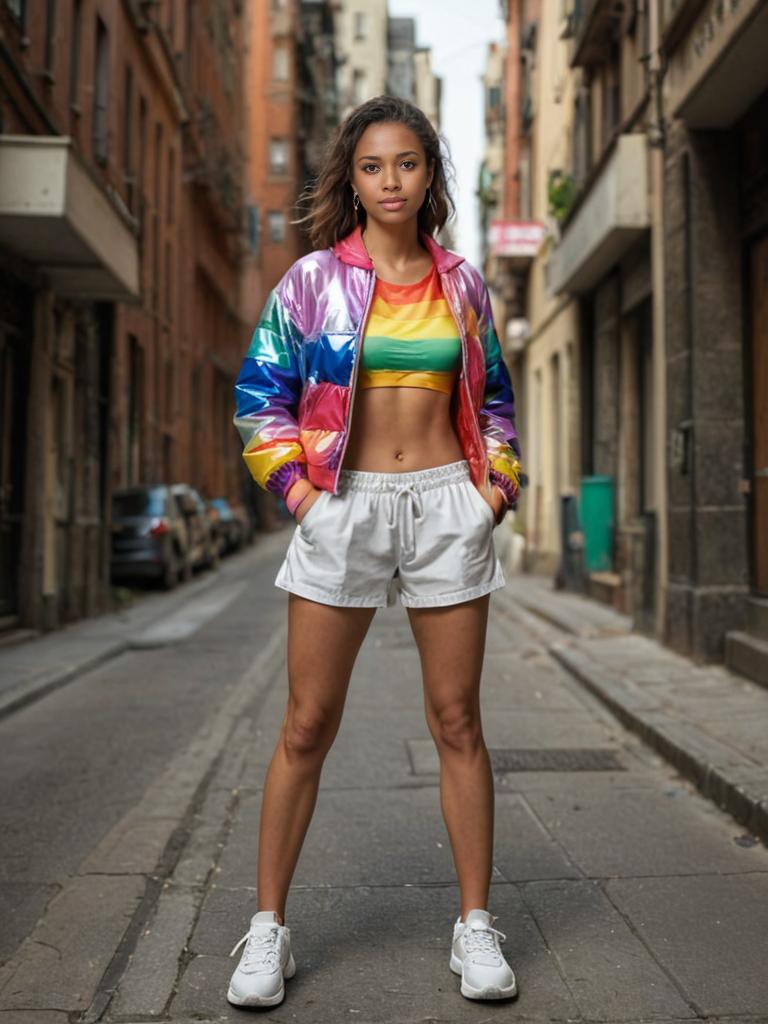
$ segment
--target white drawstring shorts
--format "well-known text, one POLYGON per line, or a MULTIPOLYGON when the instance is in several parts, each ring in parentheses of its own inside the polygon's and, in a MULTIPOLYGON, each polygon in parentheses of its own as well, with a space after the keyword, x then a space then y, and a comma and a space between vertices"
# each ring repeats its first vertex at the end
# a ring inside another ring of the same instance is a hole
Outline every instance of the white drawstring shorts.
POLYGON ((468 463, 463 460, 420 471, 384 473, 342 469, 337 494, 324 490, 297 525, 274 585, 317 602, 336 606, 383 607, 394 604, 398 590, 402 605, 412 607, 449 605, 484 595, 505 585, 505 578, 493 544, 494 514, 471 480, 468 463))

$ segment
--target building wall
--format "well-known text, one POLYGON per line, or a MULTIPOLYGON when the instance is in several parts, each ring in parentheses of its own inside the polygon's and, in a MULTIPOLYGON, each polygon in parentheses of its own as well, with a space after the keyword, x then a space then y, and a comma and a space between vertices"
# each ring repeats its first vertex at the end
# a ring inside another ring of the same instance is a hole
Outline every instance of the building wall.
POLYGON ((673 454, 669 471, 670 568, 668 626, 669 641, 679 650, 722 657, 725 627, 738 628, 745 624, 745 599, 749 586, 746 504, 740 491, 745 441, 744 365, 742 358, 745 331, 742 289, 743 266, 738 181, 738 148, 734 134, 689 132, 681 122, 675 122, 668 140, 665 179, 668 286, 667 319, 668 355, 668 424, 673 454))
POLYGON ((337 73, 337 84, 340 106, 340 117, 344 118, 359 103, 375 96, 384 94, 387 90, 388 60, 388 17, 386 0, 345 0, 337 5, 336 22, 336 45, 340 60, 337 73))
POLYGON ((238 440, 231 427, 231 389, 241 353, 243 330, 238 308, 242 209, 241 4, 206 1, 187 6, 167 0, 150 8, 97 0, 65 0, 55 5, 28 0, 23 24, 3 4, 0 19, 7 55, 0 81, 0 115, 4 134, 72 136, 75 151, 121 221, 133 227, 139 256, 139 290, 132 302, 72 299, 56 292, 44 269, 7 256, 0 259, 5 289, 22 297, 24 331, 30 352, 24 448, 23 499, 14 605, 19 624, 47 629, 110 607, 111 491, 126 484, 186 480, 208 495, 238 496, 238 440))
POLYGON ((578 304, 571 296, 553 296, 547 280, 547 266, 558 228, 549 210, 548 184, 551 171, 569 168, 572 157, 572 116, 577 77, 568 73, 568 45, 560 36, 558 12, 550 5, 542 4, 537 24, 535 62, 532 85, 535 115, 531 129, 530 188, 531 204, 527 215, 548 225, 548 235, 526 278, 525 305, 530 334, 524 355, 525 390, 528 397, 524 428, 532 456, 530 468, 531 485, 525 511, 525 525, 529 568, 555 572, 561 555, 560 519, 562 494, 577 493, 579 475, 580 431, 579 415, 580 367, 578 304))
POLYGON ((416 105, 423 110, 436 130, 440 131, 440 120, 441 84, 440 79, 432 72, 432 54, 430 49, 425 47, 418 47, 414 54, 415 98, 416 105))
POLYGON ((416 79, 414 58, 416 49, 415 37, 416 33, 415 18, 388 18, 388 54, 387 93, 412 101, 416 99, 416 79))

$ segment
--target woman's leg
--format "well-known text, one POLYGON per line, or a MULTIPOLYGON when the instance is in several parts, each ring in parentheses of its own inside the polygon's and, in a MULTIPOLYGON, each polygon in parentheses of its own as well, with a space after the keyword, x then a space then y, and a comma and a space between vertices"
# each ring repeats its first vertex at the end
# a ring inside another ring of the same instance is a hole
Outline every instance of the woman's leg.
POLYGON ((449 835, 461 893, 461 918, 474 908, 487 909, 492 866, 494 818, 494 787, 490 760, 482 732, 479 689, 486 635, 489 594, 479 598, 450 606, 408 609, 411 626, 419 650, 424 684, 426 719, 440 756, 441 807, 449 835))
POLYGON ((315 805, 322 767, 339 727, 352 670, 357 654, 375 613, 375 608, 342 608, 322 604, 289 594, 288 669, 289 695, 280 734, 266 777, 261 810, 258 861, 258 902, 260 910, 276 910, 283 924, 288 890, 315 805))

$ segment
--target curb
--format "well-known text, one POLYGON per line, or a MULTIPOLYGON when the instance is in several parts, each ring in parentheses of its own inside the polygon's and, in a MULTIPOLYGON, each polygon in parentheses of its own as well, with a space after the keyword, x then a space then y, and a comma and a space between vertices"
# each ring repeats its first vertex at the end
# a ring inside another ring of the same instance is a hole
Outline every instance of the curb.
POLYGON ((704 733, 695 726, 660 711, 645 707, 623 678, 607 671, 578 648, 557 642, 547 645, 549 653, 594 695, 627 727, 670 763, 704 795, 768 845, 768 770, 761 769, 704 733))
POLYGON ((0 698, 0 719, 13 712, 39 699, 58 688, 72 681, 101 664, 123 653, 130 646, 129 639, 123 639, 112 644, 96 654, 64 669, 50 674, 32 682, 22 682, 0 698))
MULTIPOLYGON (((80 677, 102 664, 137 646, 133 641, 156 621, 157 608, 151 607, 145 609, 147 619, 125 626, 125 636, 106 645, 97 652, 63 668, 57 668, 31 680, 20 681, 0 694, 0 720, 80 677)), ((191 593, 182 588, 167 595, 157 594, 159 601, 165 598, 169 601, 163 616, 171 616, 215 585, 220 585, 233 576, 237 577, 237 566, 227 561, 220 570, 194 580, 190 583, 191 593)), ((284 543, 280 531, 275 531, 243 553, 257 560, 270 556, 273 546, 284 543)), ((119 613, 110 612, 103 616, 84 619, 73 627, 92 625, 97 619, 112 616, 119 613)), ((26 642, 33 644, 40 638, 36 636, 26 642)))
POLYGON ((682 717, 669 714, 628 678, 604 667, 584 650, 578 641, 601 635, 617 634, 615 628, 604 629, 574 622, 570 609, 554 609, 549 604, 546 615, 542 614, 542 604, 531 595, 517 595, 512 591, 505 602, 510 614, 520 619, 513 605, 525 614, 525 623, 535 629, 532 620, 537 620, 543 628, 538 631, 538 638, 550 655, 607 708, 622 725, 635 734, 693 784, 708 799, 731 816, 768 846, 768 768, 748 760, 732 748, 716 740, 682 717), (557 627, 560 635, 555 639, 553 626, 557 627))

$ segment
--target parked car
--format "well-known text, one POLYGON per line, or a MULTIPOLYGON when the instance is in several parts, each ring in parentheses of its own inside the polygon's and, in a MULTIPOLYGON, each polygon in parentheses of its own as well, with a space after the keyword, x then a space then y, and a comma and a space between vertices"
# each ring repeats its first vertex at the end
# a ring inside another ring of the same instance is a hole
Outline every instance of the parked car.
POLYGON ((216 567, 219 562, 219 553, 217 540, 203 500, 197 490, 185 483, 173 484, 171 490, 185 519, 188 529, 190 558, 193 568, 203 567, 210 568, 216 567))
POLYGON ((255 516, 250 514, 244 505, 239 502, 230 502, 233 513, 240 523, 242 536, 244 545, 249 545, 253 542, 255 534, 255 516))
POLYGON ((180 578, 189 579, 192 571, 187 522, 178 507, 177 501, 167 486, 135 486, 114 492, 112 498, 112 531, 111 576, 117 579, 142 578, 157 578, 166 589, 175 586, 180 578))
POLYGON ((214 498, 206 502, 210 519, 213 525, 214 531, 219 541, 219 549, 222 554, 238 550, 244 545, 244 525, 236 515, 229 502, 226 498, 214 498))

